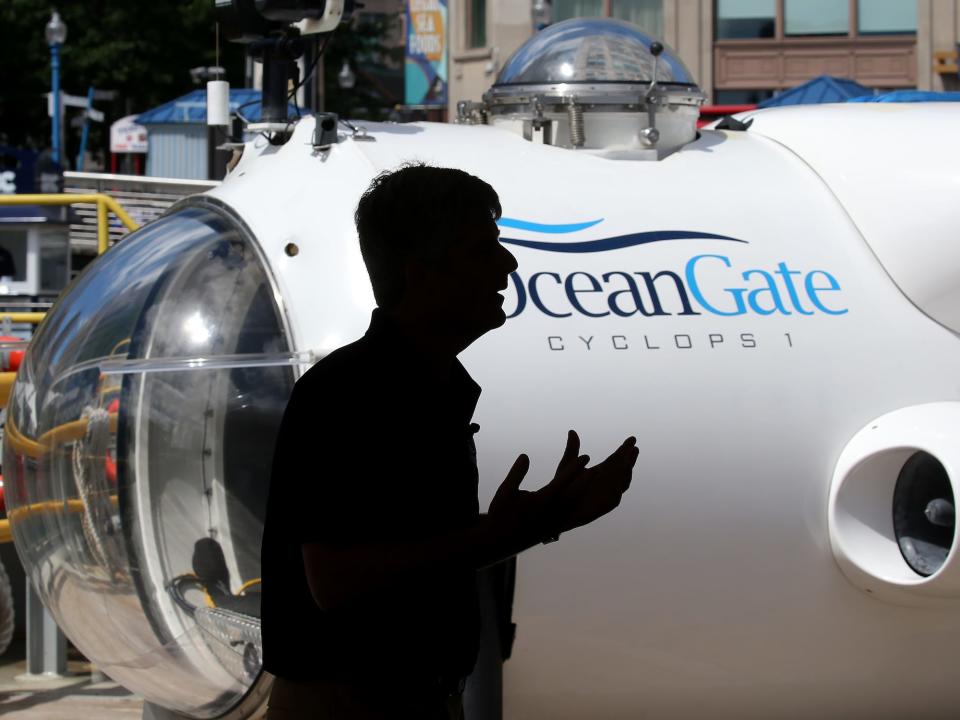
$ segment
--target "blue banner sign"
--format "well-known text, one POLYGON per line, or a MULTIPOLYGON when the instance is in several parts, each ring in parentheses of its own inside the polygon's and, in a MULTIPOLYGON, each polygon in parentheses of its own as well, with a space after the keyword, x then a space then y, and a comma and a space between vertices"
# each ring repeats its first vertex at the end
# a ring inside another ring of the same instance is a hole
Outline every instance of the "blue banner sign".
POLYGON ((448 0, 406 0, 406 20, 407 36, 405 62, 405 104, 446 107, 448 71, 447 52, 448 0))

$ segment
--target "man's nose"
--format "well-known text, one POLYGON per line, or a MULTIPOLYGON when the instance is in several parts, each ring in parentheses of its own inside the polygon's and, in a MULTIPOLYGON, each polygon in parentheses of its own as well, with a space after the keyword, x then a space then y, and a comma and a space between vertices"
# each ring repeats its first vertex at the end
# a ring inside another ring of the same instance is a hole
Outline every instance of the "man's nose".
POLYGON ((502 258, 505 271, 508 274, 518 269, 518 263, 513 253, 502 244, 500 244, 502 258))

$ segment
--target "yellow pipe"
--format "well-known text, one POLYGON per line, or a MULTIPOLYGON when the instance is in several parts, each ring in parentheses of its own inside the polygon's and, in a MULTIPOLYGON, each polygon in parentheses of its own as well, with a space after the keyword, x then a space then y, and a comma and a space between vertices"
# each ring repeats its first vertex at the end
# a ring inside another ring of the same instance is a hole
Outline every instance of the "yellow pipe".
MULTIPOLYGON (((65 510, 73 513, 84 512, 86 508, 81 499, 71 499, 66 501, 58 500, 52 500, 40 502, 16 508, 10 511, 7 519, 0 519, 0 544, 13 542, 10 520, 15 519, 19 522, 21 518, 40 513, 49 512, 60 512, 65 510)), ((118 507, 118 499, 116 494, 111 494, 109 498, 111 503, 114 507, 118 507)))
POLYGON ((41 322, 45 316, 45 313, 41 312, 0 312, 0 320, 8 318, 14 323, 26 323, 37 324, 41 322))
MULTIPOLYGON (((39 439, 40 444, 47 447, 60 443, 64 443, 81 439, 86 436, 87 428, 89 423, 87 419, 82 418, 77 420, 67 422, 53 428, 42 435, 39 439)), ((118 422, 118 414, 115 412, 109 414, 109 431, 116 434, 118 422)))
MULTIPOLYGON (((16 508, 8 512, 8 519, 15 519, 19 522, 22 517, 49 512, 60 512, 65 510, 71 512, 81 512, 85 511, 85 505, 81 499, 70 499, 65 501, 61 500, 50 500, 35 503, 16 508)), ((118 506, 117 494, 113 494, 108 497, 114 507, 118 506)))
POLYGON ((49 448, 30 438, 28 438, 21 434, 11 418, 9 416, 4 428, 5 436, 5 440, 17 454, 36 459, 43 457, 48 453, 49 448))
POLYGON ((6 407, 8 402, 13 384, 16 376, 16 372, 0 372, 0 407, 6 407))
MULTIPOLYGON (((85 437, 88 425, 88 420, 83 418, 58 425, 45 433, 37 440, 24 437, 9 418, 5 426, 6 440, 14 451, 19 454, 34 458, 40 458, 49 453, 53 445, 78 440, 85 437)), ((110 433, 116 433, 118 422, 118 413, 114 412, 109 414, 109 429, 110 433)))
POLYGON ((248 589, 253 586, 257 585, 261 583, 261 578, 254 578, 242 584, 236 594, 239 595, 243 593, 248 589))
MULTIPOLYGON (((86 436, 87 428, 89 423, 87 419, 82 418, 77 420, 67 422, 53 428, 42 435, 38 441, 41 446, 48 448, 55 444, 64 443, 82 439, 86 436)), ((109 414, 109 431, 116 434, 118 422, 118 413, 114 412, 109 414)))
POLYGON ((118 342, 112 349, 109 354, 111 356, 115 355, 119 353, 121 347, 125 345, 129 345, 132 340, 128 337, 118 342))
POLYGON ((103 202, 96 203, 97 213, 97 225, 98 247, 98 254, 101 255, 107 251, 109 244, 109 228, 107 208, 103 202))

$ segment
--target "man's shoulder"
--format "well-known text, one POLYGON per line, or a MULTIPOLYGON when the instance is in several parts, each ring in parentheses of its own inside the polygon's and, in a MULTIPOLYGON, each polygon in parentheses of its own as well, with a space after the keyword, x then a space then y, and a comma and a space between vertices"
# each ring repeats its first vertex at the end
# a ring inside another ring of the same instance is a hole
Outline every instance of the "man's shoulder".
POLYGON ((364 336, 327 354, 307 370, 296 383, 296 390, 302 392, 322 389, 326 393, 335 392, 351 385, 354 380, 369 380, 370 372, 375 356, 370 346, 369 338, 364 336))

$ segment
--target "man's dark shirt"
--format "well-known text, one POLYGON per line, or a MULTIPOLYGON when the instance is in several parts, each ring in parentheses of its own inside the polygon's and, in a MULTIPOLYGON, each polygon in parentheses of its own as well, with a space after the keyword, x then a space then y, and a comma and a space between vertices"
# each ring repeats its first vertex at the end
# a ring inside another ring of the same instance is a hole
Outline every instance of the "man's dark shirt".
POLYGON ((478 517, 477 476, 471 419, 481 390, 456 360, 448 380, 438 380, 388 316, 376 310, 365 337, 324 357, 296 383, 282 422, 274 458, 262 545, 262 635, 265 670, 287 679, 314 679, 431 682, 438 677, 464 677, 473 669, 480 635, 475 572, 471 569, 409 573, 356 601, 327 611, 315 604, 306 580, 300 544, 310 542, 353 544, 402 542, 443 535, 475 523, 478 517))

